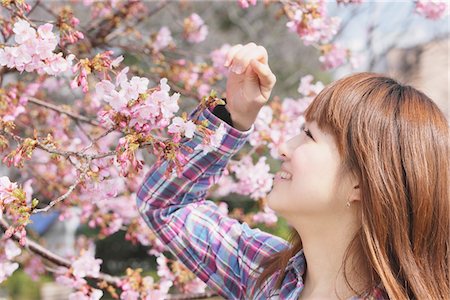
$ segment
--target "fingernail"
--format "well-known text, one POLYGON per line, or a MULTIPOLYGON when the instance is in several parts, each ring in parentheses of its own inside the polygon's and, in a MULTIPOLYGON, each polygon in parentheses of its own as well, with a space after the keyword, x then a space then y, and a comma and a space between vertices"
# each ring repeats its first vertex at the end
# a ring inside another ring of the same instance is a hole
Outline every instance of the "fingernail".
POLYGON ((241 74, 243 70, 243 67, 241 65, 237 64, 238 65, 233 65, 230 69, 231 71, 236 73, 237 74, 241 74))
POLYGON ((228 67, 230 62, 227 60, 226 62, 225 60, 224 66, 227 67, 228 67))

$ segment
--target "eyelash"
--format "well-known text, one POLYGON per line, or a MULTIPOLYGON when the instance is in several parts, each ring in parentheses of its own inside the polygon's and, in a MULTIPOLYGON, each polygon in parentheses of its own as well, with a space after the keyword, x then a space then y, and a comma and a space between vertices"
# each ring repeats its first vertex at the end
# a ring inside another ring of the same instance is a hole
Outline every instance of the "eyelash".
POLYGON ((306 135, 310 137, 310 138, 314 140, 312 136, 310 131, 303 126, 305 125, 302 125, 301 130, 305 132, 306 135))

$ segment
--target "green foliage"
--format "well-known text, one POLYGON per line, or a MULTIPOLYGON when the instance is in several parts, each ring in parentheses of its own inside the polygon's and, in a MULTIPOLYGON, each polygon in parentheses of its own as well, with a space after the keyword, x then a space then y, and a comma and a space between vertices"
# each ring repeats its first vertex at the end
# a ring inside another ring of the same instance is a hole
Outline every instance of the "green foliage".
POLYGON ((48 276, 41 276, 38 281, 34 281, 30 276, 23 271, 23 269, 19 269, 13 273, 7 280, 0 284, 0 290, 5 289, 11 299, 30 300, 35 300, 40 299, 40 290, 42 286, 45 282, 49 282, 53 281, 52 277, 48 276))

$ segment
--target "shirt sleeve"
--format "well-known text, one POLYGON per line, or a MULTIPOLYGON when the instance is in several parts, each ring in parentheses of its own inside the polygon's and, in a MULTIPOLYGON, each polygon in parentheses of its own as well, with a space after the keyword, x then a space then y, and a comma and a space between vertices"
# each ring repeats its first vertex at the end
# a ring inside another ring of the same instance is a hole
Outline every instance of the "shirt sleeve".
MULTIPOLYGON (((209 152, 197 150, 187 155, 187 162, 180 177, 173 176, 169 179, 163 178, 168 162, 164 161, 159 167, 151 167, 137 193, 137 206, 141 215, 146 223, 171 252, 189 269, 211 288, 227 299, 246 299, 258 276, 251 271, 261 271, 259 265, 262 260, 288 247, 287 241, 258 229, 252 229, 248 225, 223 214, 215 203, 205 198, 209 188, 218 181, 229 160, 243 145, 254 128, 254 125, 247 131, 239 131, 221 120, 207 108, 199 114, 199 120, 208 120, 208 128, 215 130, 221 125, 225 126, 226 132, 220 146, 209 152)), ((196 132, 194 138, 181 140, 184 144, 192 148, 201 143, 202 137, 196 132)), ((199 106, 190 115, 196 114, 199 106)))

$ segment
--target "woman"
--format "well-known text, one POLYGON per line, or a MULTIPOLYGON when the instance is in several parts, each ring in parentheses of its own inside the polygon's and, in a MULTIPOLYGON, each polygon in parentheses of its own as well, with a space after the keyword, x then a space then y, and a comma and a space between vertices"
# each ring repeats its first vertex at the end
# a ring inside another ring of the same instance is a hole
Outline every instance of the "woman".
MULTIPOLYGON (((375 73, 362 73, 351 75, 330 84, 316 97, 305 113, 305 122, 302 133, 283 144, 279 150, 283 160, 282 171, 277 173, 273 188, 267 197, 268 205, 288 221, 293 230, 289 242, 222 215, 215 204, 205 198, 210 186, 217 182, 228 161, 241 147, 254 129, 253 124, 260 109, 269 98, 276 79, 268 65, 267 52, 263 47, 250 43, 231 47, 225 65, 231 67, 227 83, 227 109, 231 117, 226 124, 214 114, 226 119, 217 108, 203 110, 199 118, 208 120, 211 130, 224 123, 227 132, 219 147, 208 153, 198 150, 188 155, 188 162, 181 178, 164 179, 167 162, 151 169, 137 195, 139 211, 149 226, 176 256, 206 284, 227 299, 449 299, 450 292, 449 281, 449 134, 448 123, 440 110, 427 96, 411 87, 400 84, 390 78, 375 73)), ((186 139, 182 142, 193 149, 202 141, 199 133, 192 139, 186 139)))

